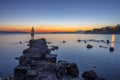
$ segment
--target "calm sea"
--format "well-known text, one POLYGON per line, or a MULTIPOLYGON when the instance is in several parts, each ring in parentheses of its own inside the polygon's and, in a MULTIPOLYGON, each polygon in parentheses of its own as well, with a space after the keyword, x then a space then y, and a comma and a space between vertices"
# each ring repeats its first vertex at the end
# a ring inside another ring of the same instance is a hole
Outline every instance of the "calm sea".
MULTIPOLYGON (((94 70, 98 75, 103 77, 107 79, 108 80, 120 80, 120 35, 107 35, 85 34, 36 34, 35 37, 35 39, 42 38, 44 38, 48 41, 53 43, 47 45, 50 47, 51 45, 59 46, 59 49, 55 51, 50 52, 58 55, 57 58, 59 60, 65 60, 71 62, 75 62, 78 66, 79 67, 80 75, 86 70, 94 70), (97 40, 105 40, 103 41, 109 40, 113 42, 108 44, 107 43, 96 41, 97 40), (93 45, 93 48, 89 49, 86 48, 87 44, 89 44, 93 45), (111 47, 111 46, 115 48, 115 51, 111 52, 109 51, 109 47, 111 47), (81 42, 77 42, 78 39, 82 40, 81 42), (93 41, 89 41, 89 39, 95 40, 93 41), (62 41, 66 41, 66 43, 62 43, 62 41), (84 42, 84 40, 87 40, 87 43, 84 42), (98 47, 101 46, 103 47, 98 47)), ((18 57, 21 55, 22 55, 22 51, 27 48, 27 43, 31 38, 30 34, 0 34, 0 77, 4 77, 9 75, 13 73, 14 69, 15 66, 18 65, 18 61, 13 58, 18 57), (18 44, 21 40, 22 44, 18 44)))

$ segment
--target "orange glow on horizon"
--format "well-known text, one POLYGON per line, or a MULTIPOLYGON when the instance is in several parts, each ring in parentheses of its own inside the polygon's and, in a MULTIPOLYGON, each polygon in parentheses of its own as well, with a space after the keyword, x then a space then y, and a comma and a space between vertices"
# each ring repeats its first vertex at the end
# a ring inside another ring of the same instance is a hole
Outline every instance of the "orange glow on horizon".
MULTIPOLYGON (((74 27, 64 26, 51 26, 47 25, 49 26, 34 26, 35 32, 74 32, 80 30, 84 30, 82 31, 94 29, 90 27, 76 27, 72 26, 74 27)), ((8 26, 10 27, 6 26, 0 26, 0 31, 17 31, 26 32, 30 32, 32 27, 33 26, 23 26, 17 25, 19 26, 8 26)))

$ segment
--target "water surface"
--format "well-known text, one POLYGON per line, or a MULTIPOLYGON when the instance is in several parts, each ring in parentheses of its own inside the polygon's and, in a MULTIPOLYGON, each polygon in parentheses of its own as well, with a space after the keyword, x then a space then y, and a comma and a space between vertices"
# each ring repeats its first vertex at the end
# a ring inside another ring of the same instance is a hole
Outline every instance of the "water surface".
MULTIPOLYGON (((36 34, 35 37, 35 39, 41 38, 45 38, 47 41, 52 42, 52 44, 48 44, 50 48, 51 45, 59 46, 59 50, 53 51, 51 53, 59 55, 57 57, 58 60, 64 60, 77 63, 78 66, 80 71, 80 76, 83 71, 92 69, 93 70, 94 70, 101 76, 107 79, 108 80, 119 80, 120 78, 120 61, 119 63, 120 57, 120 35, 104 35, 86 34, 36 34), (89 39, 100 40, 110 40, 112 43, 109 44, 101 42, 92 41, 88 41, 89 39), (93 45, 93 47, 92 49, 88 49, 85 47, 89 44, 93 45), (109 51, 109 47, 114 47, 115 49, 115 51, 111 52, 109 51), (85 41, 77 42, 78 39, 85 40, 87 40, 87 44, 83 42, 85 41), (66 43, 62 43, 63 40, 67 42, 66 43), (100 47, 98 46, 103 46, 106 48, 100 47), (93 66, 96 66, 94 69, 93 66)), ((20 56, 21 54, 22 56, 22 51, 27 48, 27 43, 31 38, 30 34, 0 34, 0 77, 3 77, 12 74, 15 66, 18 65, 18 61, 13 58, 20 56), (22 44, 18 44, 21 40, 22 44)))

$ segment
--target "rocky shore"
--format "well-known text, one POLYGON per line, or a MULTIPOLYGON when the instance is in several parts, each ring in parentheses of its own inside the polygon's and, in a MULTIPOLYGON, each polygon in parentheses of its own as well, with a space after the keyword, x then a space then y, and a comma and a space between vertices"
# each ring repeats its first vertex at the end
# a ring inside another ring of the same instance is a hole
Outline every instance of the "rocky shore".
POLYGON ((46 40, 43 38, 35 40, 34 39, 30 40, 28 45, 29 47, 29 48, 24 50, 22 55, 18 58, 17 58, 19 61, 19 65, 17 65, 14 69, 14 76, 3 79, 0 80, 106 80, 103 78, 98 77, 96 73, 95 72, 90 70, 91 71, 85 71, 82 75, 82 77, 85 79, 81 79, 79 76, 79 70, 76 64, 75 63, 71 63, 67 61, 59 60, 57 60, 57 55, 53 54, 50 53, 51 50, 49 49, 48 48, 46 40))

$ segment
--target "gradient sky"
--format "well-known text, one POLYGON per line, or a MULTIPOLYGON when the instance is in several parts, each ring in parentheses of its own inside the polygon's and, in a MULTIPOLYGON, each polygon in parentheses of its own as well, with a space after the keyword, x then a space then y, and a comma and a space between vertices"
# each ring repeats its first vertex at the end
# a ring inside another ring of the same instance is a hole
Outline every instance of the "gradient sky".
POLYGON ((0 0, 0 30, 24 30, 28 29, 28 30, 33 26, 42 31, 59 31, 63 30, 66 31, 83 29, 81 30, 91 29, 96 27, 100 27, 106 25, 112 25, 119 24, 120 22, 120 0, 0 0))

